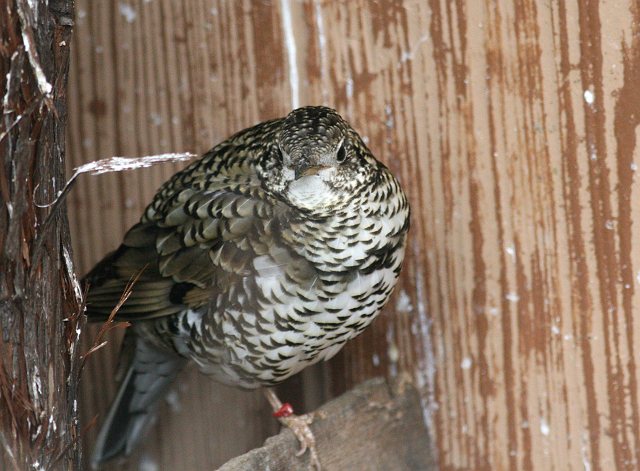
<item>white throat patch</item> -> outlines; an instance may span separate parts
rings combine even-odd
[[[333,173],[335,169],[325,169],[314,175],[305,176],[291,182],[287,192],[287,197],[295,206],[303,208],[311,209],[323,206],[331,201],[335,196],[332,190],[325,182],[330,176],[327,172]]]

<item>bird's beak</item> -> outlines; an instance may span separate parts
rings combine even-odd
[[[296,167],[294,171],[296,180],[302,177],[315,175],[319,172],[328,167],[324,166],[299,166],[301,167]]]

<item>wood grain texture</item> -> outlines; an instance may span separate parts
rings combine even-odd
[[[336,108],[367,138],[370,149],[398,175],[411,199],[413,214],[408,259],[394,299],[374,325],[331,362],[330,372],[306,374],[309,385],[323,373],[331,379],[333,395],[371,376],[411,373],[418,383],[441,469],[633,470],[640,461],[640,406],[638,394],[638,287],[640,280],[639,220],[636,136],[640,115],[640,9],[634,1],[464,1],[460,0],[398,1],[126,1],[94,2],[79,0],[72,75],[70,151],[74,164],[100,157],[179,151],[202,152],[232,132],[263,119],[285,114],[293,106],[324,103]],[[117,244],[127,226],[134,222],[160,182],[176,169],[168,165],[141,172],[83,179],[70,206],[79,262],[84,269]],[[162,424],[165,457],[176,467],[183,451],[218,445],[216,427],[195,430],[186,444],[186,430]],[[85,410],[103,410],[112,390],[110,368],[94,360]],[[190,374],[184,384],[207,391],[180,400],[198,402],[193,411],[208,409],[218,388]],[[271,422],[258,420],[242,446],[259,441]],[[198,427],[186,410],[167,419]],[[204,468],[220,462],[203,456],[190,461]],[[145,452],[160,461],[154,436]],[[175,451],[165,444],[175,439]]]

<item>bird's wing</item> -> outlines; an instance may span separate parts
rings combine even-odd
[[[207,189],[194,186],[181,188],[154,211],[153,216],[132,227],[126,235],[120,248],[103,259],[86,277],[89,287],[87,299],[87,315],[94,320],[107,318],[130,282],[137,277],[129,298],[118,311],[118,319],[135,320],[149,319],[174,314],[188,307],[196,309],[208,303],[216,293],[224,293],[232,283],[251,274],[255,257],[268,253],[277,206],[267,199],[258,185],[208,185]]]

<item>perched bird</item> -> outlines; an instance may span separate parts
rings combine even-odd
[[[359,135],[332,109],[317,106],[296,109],[284,118],[267,121],[233,135],[174,176],[161,187],[139,221],[126,234],[121,246],[102,260],[85,278],[88,285],[87,314],[90,320],[105,320],[118,302],[131,280],[137,277],[128,300],[119,308],[117,319],[132,322],[124,337],[122,383],[100,432],[92,459],[94,466],[119,455],[132,452],[157,403],[183,366],[192,359],[204,373],[223,383],[245,388],[271,387],[313,364],[330,358],[370,324],[388,300],[401,268],[409,222],[408,200],[395,177],[372,155]],[[309,437],[309,429],[295,432],[301,440]],[[269,396],[273,406],[280,407],[274,396]]]

